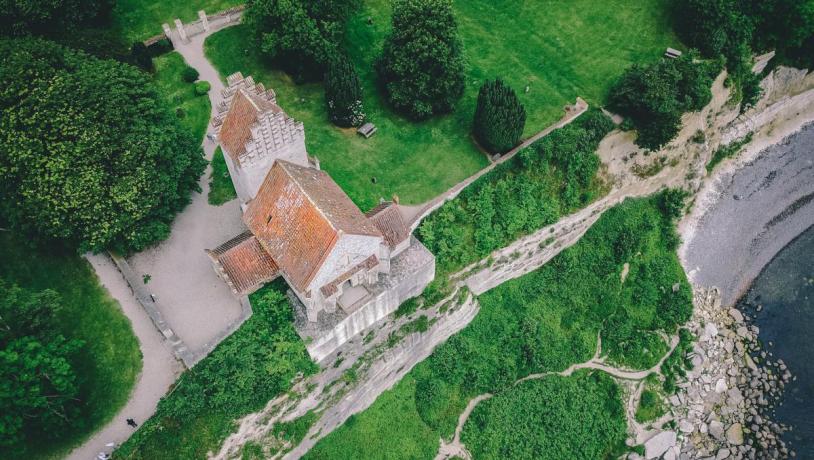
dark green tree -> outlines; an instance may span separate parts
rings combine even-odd
[[[100,60],[41,39],[0,39],[0,79],[5,83],[0,89],[0,216],[12,226],[42,237],[65,240],[83,250],[100,250],[111,246],[123,251],[140,250],[168,236],[171,220],[188,202],[206,163],[201,154],[200,143],[180,127],[175,116],[161,103],[149,76],[131,66],[114,61]]]
[[[362,99],[362,91],[359,78],[351,62],[346,57],[341,57],[334,60],[329,66],[325,76],[325,97],[328,113],[333,124],[342,127],[351,127],[361,125],[365,118]]]
[[[340,43],[344,33],[346,20],[359,4],[359,0],[321,0],[317,1],[295,0],[254,0],[249,2],[244,18],[258,40],[262,50],[268,57],[299,80],[312,80],[321,77],[330,62],[340,54]]]
[[[32,292],[7,283],[0,278],[0,446],[9,446],[19,444],[27,434],[48,437],[57,435],[64,426],[71,423],[79,412],[78,380],[71,363],[77,352],[83,345],[82,341],[65,339],[58,331],[56,315],[60,307],[58,295],[52,291]]]
[[[522,134],[525,125],[526,115],[524,107],[518,99],[513,89],[503,83],[499,78],[494,81],[487,81],[480,89],[475,112],[473,131],[479,143],[487,150],[494,153],[502,153],[508,151],[517,144]]]
[[[434,114],[450,112],[463,94],[464,87],[463,60],[461,54],[461,45],[457,36],[457,26],[450,0],[395,0],[393,4],[392,33],[386,38],[382,54],[376,64],[380,80],[387,94],[388,100],[395,109],[416,120],[426,119]]]
[[[114,5],[114,0],[0,0],[0,24],[4,24],[0,34],[23,35],[32,33],[37,34],[52,34],[68,30],[78,30],[89,24],[107,19]]]
[[[632,120],[638,131],[637,144],[650,149],[657,149],[674,138],[680,127],[681,116],[684,112],[700,110],[711,100],[712,77],[719,69],[711,63],[694,63],[695,53],[688,53],[678,59],[665,59],[649,66],[635,65],[628,69],[611,91],[610,104],[613,109]]]

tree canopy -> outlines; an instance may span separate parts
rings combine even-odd
[[[47,34],[69,29],[78,29],[82,26],[94,21],[107,18],[112,10],[115,0],[0,0],[0,21],[3,25],[3,29],[0,34],[23,35],[31,33],[40,34]]]
[[[1,39],[0,42],[0,106],[0,216],[10,224],[45,238],[65,240],[84,250],[100,250],[109,246],[124,251],[139,250],[168,236],[171,222],[175,214],[186,205],[206,164],[198,142],[180,127],[176,119],[159,100],[149,76],[133,67],[111,60],[100,60],[41,39]]]
[[[293,0],[254,0],[249,2],[244,19],[253,31],[264,53],[298,79],[307,80],[320,78],[330,62],[342,53],[340,44],[345,28],[345,23],[350,14],[359,6],[359,0],[323,0],[315,1]]]
[[[480,88],[474,119],[473,132],[482,146],[490,152],[506,152],[517,144],[523,132],[526,118],[525,109],[518,99],[513,89],[503,83],[499,78],[494,81],[488,81]]]
[[[627,70],[611,91],[610,104],[613,109],[630,118],[638,131],[637,144],[650,149],[657,149],[674,138],[680,127],[681,116],[684,112],[700,110],[710,101],[713,76],[719,68],[711,63],[693,63],[696,53],[688,53],[678,59],[664,59],[654,64],[646,66],[635,64]]]
[[[59,427],[72,421],[78,413],[78,380],[70,362],[83,344],[80,340],[68,340],[56,331],[56,314],[60,307],[59,295],[52,291],[32,292],[7,283],[0,278],[0,446],[9,446],[17,444],[27,435],[54,436],[60,432]]]
[[[464,88],[463,59],[461,55],[461,45],[457,35],[457,25],[450,0],[395,0],[393,4],[392,32],[385,40],[383,51],[376,65],[380,80],[386,91],[388,99],[395,109],[414,119],[425,119],[434,114],[450,112],[463,94]]]

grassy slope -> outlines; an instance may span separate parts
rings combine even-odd
[[[208,451],[214,451],[235,428],[235,420],[263,408],[267,402],[290,388],[290,383],[298,372],[308,376],[318,369],[308,355],[303,342],[294,329],[292,311],[284,292],[287,287],[281,279],[252,294],[253,315],[194,367],[181,375],[172,390],[160,400],[155,414],[138,429],[116,452],[116,458],[127,459],[159,460],[196,459],[205,458]]]
[[[661,215],[653,198],[628,201],[606,212],[577,244],[567,249],[537,271],[503,284],[480,296],[481,312],[467,327],[437,348],[429,358],[418,365],[390,392],[383,394],[374,406],[356,416],[355,426],[346,427],[327,436],[314,447],[311,458],[324,458],[327,453],[345,452],[340,458],[406,458],[399,455],[401,441],[437,447],[438,437],[451,437],[459,415],[472,397],[485,392],[496,392],[508,387],[518,378],[535,372],[560,371],[572,364],[590,359],[595,349],[597,334],[602,332],[604,353],[610,361],[636,368],[645,368],[653,365],[668,348],[655,331],[674,332],[676,324],[687,320],[691,309],[691,295],[688,283],[674,252],[668,249]],[[410,410],[387,414],[407,428],[391,439],[392,445],[385,455],[372,443],[355,442],[361,435],[356,427],[374,425],[385,419],[384,408],[393,406],[395,397],[403,398],[411,391],[416,403]],[[630,270],[625,282],[619,282],[624,262],[629,262]],[[680,289],[676,294],[669,287],[678,282]]]
[[[82,400],[86,402],[81,423],[77,423],[73,428],[66,427],[66,432],[59,441],[43,440],[31,444],[29,458],[47,458],[59,456],[80,443],[112,417],[126,402],[142,365],[140,351],[129,321],[122,312],[118,304],[99,283],[90,265],[78,255],[55,246],[32,249],[27,246],[27,241],[9,232],[0,232],[0,276],[25,287],[38,290],[53,289],[61,294],[64,308],[60,316],[65,337],[82,339],[86,343],[81,362],[75,363],[77,373],[84,381],[80,388]],[[5,457],[0,449],[0,458]]]
[[[143,40],[155,35],[162,33],[162,24],[166,23],[174,28],[173,20],[179,17],[184,23],[197,20],[197,11],[202,9],[212,14],[246,2],[242,0],[171,0],[167,1],[147,0],[117,0],[113,13],[113,19],[114,25],[122,30],[126,39],[130,42]]]
[[[404,203],[419,203],[431,198],[484,165],[485,160],[468,137],[477,91],[485,79],[501,77],[517,90],[527,109],[526,137],[540,130],[561,116],[563,106],[581,96],[593,104],[601,104],[614,79],[631,63],[657,59],[666,46],[679,46],[670,30],[664,7],[665,0],[647,0],[639,2],[540,2],[536,5],[480,0],[455,1],[467,63],[466,92],[454,113],[416,124],[395,115],[386,105],[376,87],[373,63],[390,28],[390,3],[386,0],[366,0],[362,11],[348,24],[348,49],[362,80],[367,114],[380,130],[372,139],[364,140],[352,131],[334,128],[327,121],[321,84],[295,85],[285,74],[269,69],[256,54],[245,28],[233,28],[217,33],[207,41],[207,54],[224,76],[236,71],[252,75],[275,90],[284,109],[305,123],[308,151],[323,160],[323,166],[363,209],[371,207],[381,198],[397,193]],[[370,183],[375,175],[378,184]]]
[[[188,67],[180,54],[176,51],[154,58],[155,71],[154,78],[162,98],[171,110],[182,109],[185,115],[180,120],[181,125],[192,133],[195,139],[203,140],[211,112],[210,100],[206,95],[200,96],[195,95],[194,83],[185,82],[182,78],[182,71]]]
[[[221,148],[219,146],[214,153],[211,161],[212,171],[209,184],[210,188],[208,196],[208,202],[212,205],[221,205],[237,197],[235,189],[230,177],[228,170]]]

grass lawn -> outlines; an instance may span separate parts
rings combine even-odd
[[[657,60],[667,46],[680,47],[670,28],[664,0],[594,2],[583,0],[572,2],[547,1],[518,3],[481,0],[455,1],[467,65],[466,92],[454,113],[419,123],[413,123],[393,113],[385,103],[376,86],[373,65],[390,27],[390,2],[386,0],[366,0],[361,11],[348,24],[347,47],[362,80],[366,114],[379,129],[372,139],[365,140],[350,130],[335,129],[328,121],[321,84],[295,85],[286,74],[270,69],[256,52],[245,27],[232,27],[214,35],[206,41],[207,55],[224,77],[236,71],[251,75],[276,91],[281,105],[290,115],[304,122],[309,153],[320,158],[323,166],[361,208],[366,209],[395,193],[406,203],[419,203],[431,198],[485,165],[487,161],[470,140],[469,134],[478,89],[486,79],[501,77],[517,90],[528,114],[525,136],[530,136],[558,119],[564,106],[580,96],[592,104],[602,104],[613,81],[632,63]]]
[[[197,11],[202,10],[212,14],[246,2],[242,0],[185,0],[181,1],[175,0],[164,1],[150,0],[117,0],[113,13],[113,22],[116,27],[120,28],[128,42],[141,41],[158,34],[162,33],[162,24],[167,23],[174,29],[174,19],[179,18],[185,23],[197,20]]]
[[[212,171],[209,184],[210,188],[208,196],[208,202],[212,205],[220,205],[237,198],[236,192],[230,177],[224,157],[221,149],[219,146],[214,153],[211,161]]]
[[[44,246],[32,250],[27,240],[10,232],[0,232],[0,277],[30,289],[38,290],[52,289],[61,294],[63,309],[60,313],[60,323],[67,338],[78,338],[86,342],[79,362],[73,363],[80,380],[80,399],[85,402],[80,422],[65,428],[65,433],[57,440],[37,440],[30,445],[26,458],[53,458],[65,455],[69,449],[79,444],[111,418],[126,402],[142,366],[140,350],[129,321],[121,311],[119,305],[99,283],[89,263],[74,252],[55,246]],[[13,458],[6,455],[0,450],[0,458]]]
[[[199,96],[195,94],[194,83],[188,83],[182,79],[182,71],[188,67],[180,54],[175,51],[158,57],[154,59],[155,70],[154,79],[157,85],[161,97],[176,114],[183,113],[180,122],[182,126],[190,131],[196,140],[202,141],[210,118],[211,110],[210,99],[205,95]]]

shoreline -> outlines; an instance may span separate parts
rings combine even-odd
[[[772,361],[758,338],[760,331],[750,312],[737,308],[757,278],[784,249],[814,225],[814,90],[799,92],[793,97],[784,94],[782,89],[777,97],[770,90],[760,108],[750,111],[753,115],[735,119],[722,134],[733,140],[732,132],[754,132],[753,139],[733,158],[726,160],[700,183],[690,212],[681,221],[678,228],[682,241],[678,251],[680,261],[695,292],[693,316],[686,326],[698,337],[691,356],[693,366],[670,402],[675,418],[682,458],[788,458],[796,455],[780,438],[790,427],[775,422],[773,412],[787,384],[793,377],[782,360]]]

